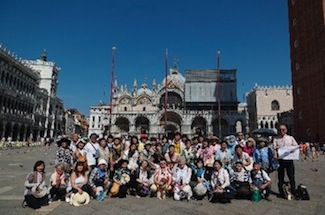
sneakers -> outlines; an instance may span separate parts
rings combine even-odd
[[[68,204],[70,202],[70,198],[69,197],[65,197],[65,200]]]
[[[106,192],[102,191],[100,191],[99,194],[98,194],[96,199],[98,200],[96,201],[103,201],[104,200],[106,196]]]

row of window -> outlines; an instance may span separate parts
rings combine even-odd
[[[1,96],[0,97],[0,105],[1,107],[0,112],[3,113],[14,114],[18,114],[24,116],[28,117],[26,118],[31,118],[31,114],[33,113],[33,105],[24,103],[20,101],[9,98],[8,98]]]

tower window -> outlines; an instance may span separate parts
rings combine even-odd
[[[280,110],[279,102],[275,100],[273,100],[271,104],[271,109],[272,111],[276,111]]]

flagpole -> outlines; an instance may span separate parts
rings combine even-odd
[[[220,53],[221,53],[218,49],[217,54],[217,80],[218,96],[218,133],[220,139],[221,137],[221,79],[220,62]]]
[[[166,49],[165,54],[165,94],[164,109],[164,113],[165,129],[165,134],[167,137],[167,109],[168,93],[168,79],[167,81],[168,75],[168,49]]]
[[[114,83],[114,77],[115,61],[115,56],[116,46],[113,46],[112,49],[112,54],[111,75],[111,84],[110,88],[111,86],[110,93],[110,102],[109,119],[110,129],[111,131],[112,123],[112,119],[113,103],[112,105],[113,99],[113,95],[114,91],[113,93]]]

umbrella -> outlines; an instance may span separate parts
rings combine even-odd
[[[255,134],[259,134],[265,136],[278,136],[278,135],[274,130],[265,128],[258,128],[260,129],[256,129],[251,133]]]

